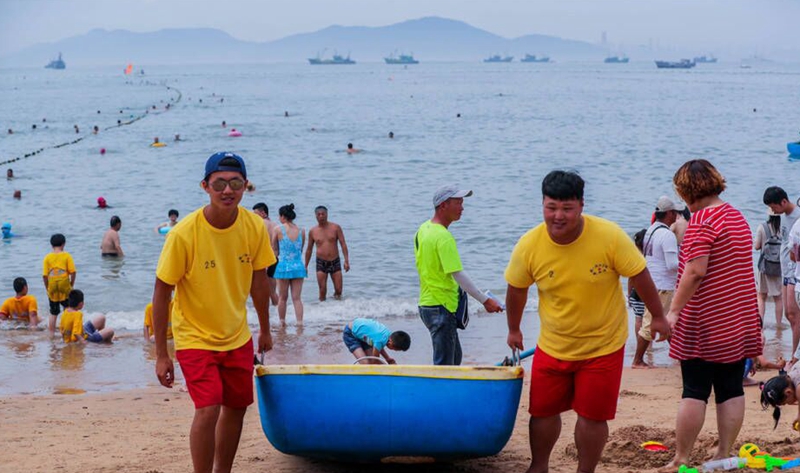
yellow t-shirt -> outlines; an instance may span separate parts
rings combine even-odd
[[[15,296],[5,300],[0,308],[0,313],[7,315],[13,320],[29,321],[31,312],[38,312],[38,308],[36,298],[32,295],[26,295],[19,298]]]
[[[614,353],[623,346],[627,338],[627,316],[620,277],[633,277],[645,269],[646,261],[629,236],[616,224],[601,218],[584,214],[584,229],[578,239],[567,245],[556,244],[549,236],[544,222],[521,237],[514,249],[505,274],[506,281],[513,287],[524,288],[537,284],[541,325],[538,346],[553,357],[568,361],[582,360]]]
[[[83,331],[83,319],[81,311],[75,311],[68,309],[62,313],[59,329],[65,343],[78,342],[79,338],[86,339],[86,337]]]
[[[241,347],[252,338],[246,319],[246,302],[250,292],[253,272],[264,269],[277,262],[261,217],[239,206],[237,220],[228,229],[213,228],[204,217],[202,208],[193,212],[171,229],[166,238],[155,274],[164,283],[175,286],[172,314],[173,331],[176,349],[203,349],[215,351],[227,351]]]
[[[145,309],[144,316],[144,325],[148,330],[149,336],[153,336],[154,331],[153,328],[153,303],[148,303]],[[171,300],[168,309],[168,316],[167,335],[167,339],[173,339],[172,326],[172,313],[171,315],[173,304]]]
[[[74,262],[70,254],[64,251],[57,253],[50,253],[46,255],[43,261],[43,276],[48,276],[48,285],[47,290],[49,299],[53,301],[62,301],[67,299],[69,293],[72,289],[69,279],[69,275],[76,272]]]

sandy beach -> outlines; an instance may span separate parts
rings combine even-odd
[[[0,399],[0,444],[4,446],[0,472],[135,472],[162,473],[191,471],[188,436],[193,410],[188,394],[178,389],[150,388],[95,394],[32,396],[14,396]],[[671,453],[643,451],[639,446],[644,441],[657,439],[674,450],[674,422],[680,395],[680,373],[677,367],[646,370],[625,369],[616,420],[610,422],[610,437],[597,472],[656,471],[657,467],[667,463]],[[272,447],[261,430],[257,406],[248,409],[234,471],[243,472],[283,471],[287,472],[318,471],[330,472],[363,471],[415,472],[424,471],[479,472],[524,471],[530,461],[527,428],[527,394],[529,387],[527,377],[513,435],[503,451],[496,456],[447,464],[414,464],[356,465],[317,461],[284,455]],[[771,411],[762,411],[758,401],[758,387],[748,387],[746,391],[746,419],[736,445],[751,441],[775,456],[792,456],[798,453],[798,435],[790,429],[795,408],[785,408],[778,429],[772,430]],[[577,463],[572,435],[576,415],[570,412],[563,415],[563,428],[551,460],[551,471],[561,473],[575,471]],[[712,404],[693,454],[693,466],[698,467],[713,453],[716,420]],[[766,380],[772,373],[759,372],[756,379]]]

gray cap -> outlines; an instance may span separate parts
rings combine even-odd
[[[661,196],[658,200],[656,207],[656,212],[679,211],[677,212],[683,211],[685,205],[681,204],[676,204],[673,200],[666,196]]]
[[[472,190],[461,190],[455,185],[450,184],[439,188],[435,193],[433,197],[433,204],[434,208],[439,206],[442,203],[451,198],[461,198],[468,197],[472,195]]]

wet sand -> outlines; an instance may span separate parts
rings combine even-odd
[[[75,395],[17,396],[0,398],[0,445],[5,445],[0,472],[53,472],[163,473],[191,471],[188,436],[193,410],[188,394],[177,389],[151,387],[117,392]],[[610,422],[610,437],[598,472],[651,472],[668,461],[670,454],[647,452],[638,447],[646,440],[662,441],[674,451],[674,422],[680,395],[680,372],[675,367],[649,370],[625,369],[616,420]],[[527,395],[529,387],[526,379],[513,436],[501,453],[496,456],[447,464],[422,464],[356,465],[310,460],[284,455],[271,446],[261,430],[257,406],[248,410],[234,471],[248,473],[271,471],[296,472],[317,471],[334,473],[383,471],[390,472],[523,472],[530,462],[527,428]],[[782,423],[773,431],[771,412],[760,409],[757,387],[746,388],[746,409],[745,422],[735,446],[752,441],[775,456],[800,454],[799,435],[791,430],[793,407],[784,410]],[[574,472],[577,467],[573,437],[574,413],[563,414],[563,431],[553,451],[550,471],[558,473]],[[693,467],[710,458],[713,451],[716,423],[713,400],[693,455]],[[759,372],[756,378],[765,380],[771,373]]]

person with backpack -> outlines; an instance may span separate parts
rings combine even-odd
[[[655,222],[647,229],[643,240],[642,251],[646,259],[646,265],[657,289],[663,312],[668,312],[673,296],[677,282],[678,264],[678,245],[676,235],[670,230],[670,226],[676,221],[678,214],[684,209],[683,205],[679,205],[667,196],[663,196],[658,199],[655,209]],[[642,323],[637,335],[637,345],[632,364],[632,368],[650,368],[643,358],[652,341],[651,325],[653,316],[651,310],[645,310]]]
[[[782,240],[780,232],[780,215],[776,214],[770,209],[768,213],[768,219],[757,226],[754,242],[754,250],[760,250],[757,266],[758,299],[759,312],[763,320],[765,313],[765,301],[771,297],[775,305],[775,321],[777,326],[781,325],[784,308],[782,298],[782,278],[780,258]]]

